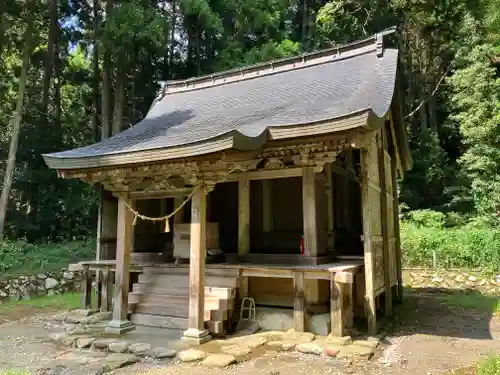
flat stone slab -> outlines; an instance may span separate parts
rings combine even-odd
[[[296,344],[312,342],[315,338],[315,334],[308,332],[297,332],[293,330],[288,330],[283,336],[283,341],[292,341],[296,342]]]
[[[206,359],[204,358],[208,355],[206,353],[200,350],[194,349],[189,349],[179,353],[178,358],[183,362],[192,362],[201,360]]]
[[[232,345],[223,346],[221,349],[222,353],[234,356],[236,357],[241,356],[248,355],[252,350],[249,346],[243,345],[232,344]]]
[[[250,348],[250,349],[254,349],[263,345],[267,343],[268,342],[268,338],[266,336],[262,335],[250,335],[248,336],[243,336],[229,339],[227,342],[228,344],[232,344],[240,346],[246,346]]]
[[[112,353],[106,357],[103,364],[103,368],[104,372],[108,372],[138,362],[139,358],[131,354]]]
[[[117,353],[125,353],[129,347],[129,343],[126,341],[120,341],[116,342],[113,342],[108,345],[108,348],[110,352]]]
[[[203,360],[202,365],[208,367],[224,368],[236,362],[236,360],[234,356],[225,354],[211,354]]]
[[[71,346],[75,343],[76,337],[73,337],[66,332],[62,332],[60,333],[52,333],[49,337],[54,343],[60,346]]]
[[[368,347],[362,346],[353,345],[349,345],[341,348],[338,354],[337,353],[337,358],[350,358],[348,359],[355,358],[360,358],[369,359],[373,356],[374,352],[374,350]]]
[[[76,347],[81,349],[82,348],[88,348],[92,345],[95,340],[95,338],[91,337],[80,337],[76,339]]]
[[[345,336],[341,337],[329,335],[325,338],[328,343],[336,345],[344,345],[342,346],[348,345],[352,343],[352,339],[351,336]]]
[[[161,359],[164,358],[171,358],[175,357],[177,353],[176,352],[175,350],[162,347],[157,347],[153,349],[151,355],[155,358]]]
[[[365,340],[357,340],[353,341],[352,345],[363,346],[373,349],[377,348],[379,344],[379,341],[377,340],[372,340],[369,339]]]
[[[295,349],[299,352],[307,354],[311,354],[320,355],[322,354],[324,350],[321,346],[316,343],[312,342],[308,343],[303,343],[296,346]]]
[[[109,349],[109,345],[113,343],[118,342],[119,340],[107,338],[99,338],[101,339],[96,339],[93,344],[93,347],[96,349],[107,350]]]
[[[148,355],[151,349],[151,345],[147,343],[134,343],[129,346],[128,349],[130,353],[140,356],[144,356]]]

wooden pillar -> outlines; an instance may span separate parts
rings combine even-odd
[[[305,321],[306,317],[305,304],[305,297],[304,276],[303,272],[299,271],[295,271],[294,274],[293,284],[294,286],[294,327],[295,331],[300,332],[305,332]]]
[[[325,165],[325,173],[326,177],[325,181],[325,185],[327,201],[327,206],[328,238],[328,249],[333,251],[335,247],[335,238],[334,227],[335,211],[333,195],[333,182],[331,165],[330,163]]]
[[[105,312],[110,311],[112,303],[112,285],[113,287],[111,275],[112,277],[113,272],[107,269],[103,269],[101,273],[102,279],[101,301],[100,310],[101,312]]]
[[[371,214],[372,210],[371,206],[369,190],[369,168],[372,162],[372,158],[377,156],[371,154],[372,148],[370,142],[367,149],[361,149],[361,179],[360,181],[361,187],[362,216],[363,224],[364,266],[365,270],[365,312],[367,319],[369,333],[376,333],[377,327],[374,282],[374,254],[372,244],[372,219]]]
[[[250,182],[247,178],[243,178],[239,180],[238,189],[238,255],[243,255],[248,254],[250,247]]]
[[[402,267],[402,263],[400,235],[399,214],[399,204],[396,173],[397,173],[396,162],[396,155],[393,155],[391,159],[392,193],[393,191],[393,205],[394,225],[395,247],[396,265],[397,277],[398,281],[397,290],[397,300],[399,303],[403,302],[403,286]]]
[[[105,330],[110,333],[121,334],[134,329],[134,325],[127,319],[128,311],[128,296],[130,285],[130,260],[132,248],[133,226],[133,213],[127,208],[126,204],[131,205],[133,201],[124,193],[118,201],[117,245],[115,283],[114,299],[112,320],[108,324]]]
[[[384,130],[383,127],[377,142],[380,188],[380,209],[383,246],[383,263],[385,299],[385,312],[386,316],[392,316],[392,293],[390,275],[390,262],[389,239],[387,215],[388,215],[387,202],[387,196],[385,156],[386,142]]]
[[[314,257],[318,256],[318,230],[316,212],[316,199],[315,172],[314,167],[304,167],[303,170],[302,182],[303,202],[303,218],[304,240],[305,256]]]
[[[91,298],[92,282],[92,278],[91,273],[88,266],[83,266],[82,273],[81,289],[80,302],[80,307],[83,309],[91,309]]]
[[[192,197],[191,208],[190,254],[189,285],[189,313],[188,328],[184,333],[182,338],[186,340],[192,341],[197,344],[201,344],[211,339],[207,331],[204,326],[204,291],[205,285],[204,281],[206,248],[206,219],[207,195],[204,188],[199,188]]]
[[[335,273],[332,273],[330,280],[330,304],[331,326],[331,335],[333,336],[342,337],[344,334],[344,312],[343,303],[342,288],[341,284],[335,281]]]
[[[261,180],[262,186],[262,193],[263,215],[263,232],[266,233],[273,232],[274,226],[274,221],[272,201],[272,179],[267,180]]]

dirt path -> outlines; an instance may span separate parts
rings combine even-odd
[[[153,375],[205,375],[209,373],[225,374],[280,375],[352,374],[363,375],[428,375],[442,374],[474,362],[481,356],[500,352],[500,317],[491,315],[491,312],[451,308],[438,296],[410,296],[406,300],[405,304],[398,309],[395,328],[387,338],[376,357],[368,362],[359,362],[351,363],[295,353],[278,353],[270,351],[259,357],[247,362],[219,370],[208,369],[198,365],[148,360],[116,371],[120,375],[148,374]],[[24,311],[22,319],[16,321],[0,324],[0,371],[11,368],[16,369],[26,369],[33,374],[87,374],[91,370],[92,364],[98,360],[99,353],[79,352],[75,349],[60,350],[45,340],[48,334],[56,329],[42,316],[27,317],[26,315],[37,311]],[[62,364],[66,364],[65,370],[61,372],[54,371],[48,372],[42,369],[56,369]],[[7,319],[18,318],[19,314],[12,314]]]

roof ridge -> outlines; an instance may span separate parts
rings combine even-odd
[[[168,93],[181,92],[248,79],[253,77],[244,76],[248,73],[254,73],[253,78],[273,73],[301,68],[294,64],[310,62],[312,66],[323,62],[324,58],[332,56],[341,57],[353,57],[367,52],[367,47],[371,47],[377,51],[377,56],[382,56],[383,52],[383,37],[393,33],[397,30],[394,26],[366,38],[343,45],[302,54],[297,56],[289,57],[277,60],[271,60],[239,68],[235,68],[207,75],[180,80],[176,80],[164,81],[152,106],[165,97]]]

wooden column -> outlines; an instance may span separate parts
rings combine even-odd
[[[393,191],[393,205],[394,225],[395,247],[396,264],[398,284],[397,289],[397,301],[401,303],[403,300],[403,286],[402,267],[402,263],[400,235],[399,214],[399,204],[396,173],[397,173],[396,162],[396,155],[393,155],[391,159],[392,193]]]
[[[250,247],[250,181],[246,178],[241,178],[238,183],[238,255],[243,255],[248,254]]]
[[[333,191],[333,181],[332,174],[331,163],[327,164],[324,166],[326,178],[325,181],[325,185],[327,201],[327,205],[328,235],[328,248],[333,251],[335,247],[335,240],[334,225],[335,213]]]
[[[272,179],[267,179],[265,180],[261,180],[262,185],[263,217],[263,232],[266,233],[272,232],[274,228],[274,220],[272,202]]]
[[[314,167],[304,167],[303,170],[302,182],[303,202],[303,221],[305,256],[315,257],[318,256],[318,230],[316,212],[316,199],[315,172]]]
[[[293,284],[294,286],[294,327],[295,331],[300,332],[305,332],[305,321],[306,317],[305,304],[305,295],[304,276],[303,272],[295,271],[294,274]]]
[[[364,267],[365,269],[365,311],[367,319],[369,333],[376,333],[377,328],[374,282],[374,254],[372,244],[372,227],[371,206],[369,190],[369,168],[372,162],[372,158],[377,156],[371,154],[373,150],[370,142],[367,149],[361,149],[361,177],[360,181],[361,187],[362,216],[363,224]]]
[[[199,188],[193,195],[191,205],[190,257],[189,284],[189,313],[188,328],[183,335],[183,339],[190,340],[197,344],[201,344],[211,339],[207,331],[204,326],[204,289],[205,285],[204,281],[206,248],[206,219],[207,197],[206,192],[204,188]]]
[[[113,274],[113,272],[107,269],[103,269],[101,274],[102,276],[102,283],[101,300],[100,311],[105,312],[110,311],[112,304],[112,291],[113,281],[111,277]]]
[[[341,284],[335,281],[335,273],[332,273],[330,280],[330,303],[331,325],[331,335],[333,336],[342,337],[344,334],[344,312],[343,303],[342,288]]]
[[[121,334],[134,329],[134,325],[127,319],[128,309],[128,296],[130,284],[130,260],[132,248],[133,226],[133,213],[127,208],[126,203],[132,205],[132,200],[124,193],[118,201],[117,245],[114,300],[112,320],[108,324],[105,330],[110,333]]]
[[[380,209],[383,244],[383,263],[385,299],[385,312],[386,316],[392,316],[392,293],[390,275],[390,260],[388,224],[387,217],[388,213],[387,204],[387,196],[385,156],[386,142],[384,130],[383,127],[377,142],[380,188]]]
[[[83,266],[82,269],[81,293],[80,298],[80,307],[83,309],[91,309],[91,302],[92,280],[92,276],[88,266]]]

